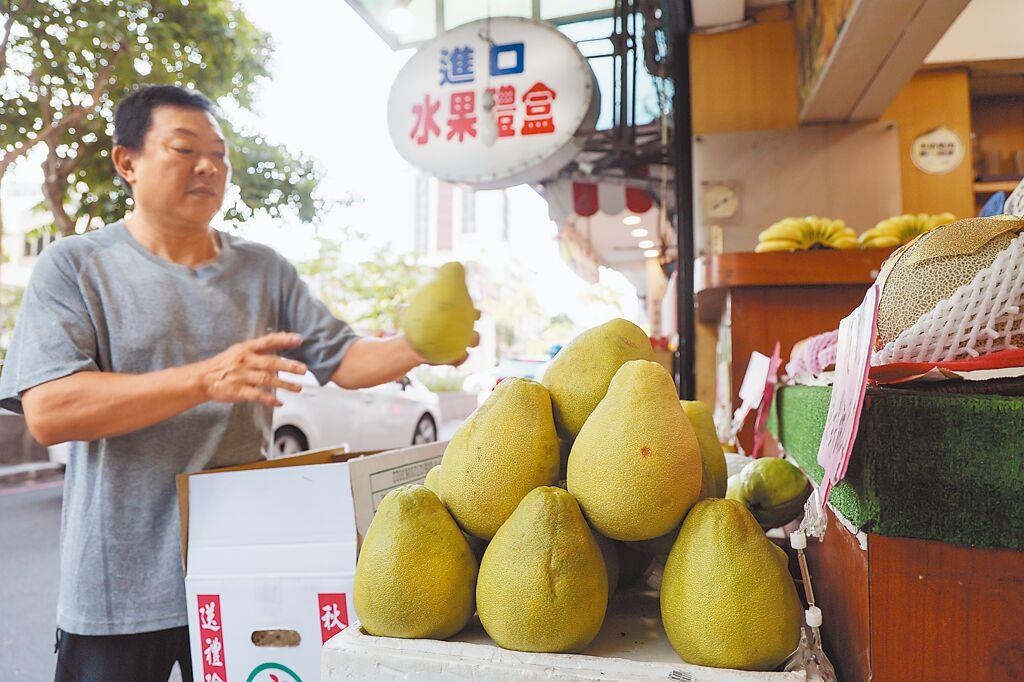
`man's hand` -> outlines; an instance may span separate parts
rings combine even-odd
[[[302,342],[300,335],[284,332],[277,332],[236,344],[216,356],[196,364],[198,382],[205,400],[231,403],[240,402],[254,402],[273,407],[282,405],[275,395],[275,389],[282,389],[297,393],[302,389],[299,385],[281,380],[277,372],[288,372],[301,375],[306,372],[306,364],[277,356],[276,352],[298,347]]]

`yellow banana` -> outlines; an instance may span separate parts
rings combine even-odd
[[[802,248],[799,242],[792,240],[766,240],[759,242],[755,248],[755,252],[759,253],[785,251],[794,251]]]
[[[817,216],[806,216],[804,217],[790,217],[779,221],[760,233],[758,246],[754,251],[759,252],[807,250],[817,248],[833,248],[842,249],[855,248],[859,245],[855,231],[840,220],[834,220]]]
[[[955,220],[955,216],[950,213],[932,215],[922,213],[918,214],[907,214],[891,217],[881,221],[874,227],[863,233],[860,237],[860,245],[864,248],[889,248],[908,243],[919,235]]]

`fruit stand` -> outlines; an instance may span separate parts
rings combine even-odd
[[[581,333],[553,359],[541,383],[508,378],[458,430],[422,486],[399,487],[383,498],[362,543],[352,594],[358,621],[324,646],[324,680],[456,677],[467,679],[1019,679],[1024,668],[1020,650],[1024,543],[1021,384],[975,382],[959,396],[946,384],[928,388],[868,377],[870,366],[929,365],[897,381],[962,379],[941,362],[980,358],[1024,343],[1024,291],[997,285],[1024,279],[1024,223],[967,220],[958,187],[969,172],[961,111],[969,96],[964,74],[910,74],[965,3],[921,1],[920,15],[892,21],[889,3],[865,1],[819,11],[817,2],[754,12],[749,29],[694,35],[687,13],[666,2],[650,19],[664,20],[665,66],[673,75],[673,110],[662,110],[660,160],[630,157],[619,143],[606,157],[585,149],[555,178],[571,181],[577,218],[611,221],[616,232],[645,220],[621,207],[601,217],[584,184],[605,172],[621,183],[661,175],[646,187],[657,195],[660,250],[643,251],[648,284],[674,268],[676,315],[661,327],[677,331],[678,355],[672,371],[653,361],[649,337],[633,323],[616,319]],[[840,133],[817,152],[771,147],[777,135],[743,138],[752,150],[767,149],[759,174],[745,175],[744,155],[696,169],[692,143],[703,135],[795,129],[808,122],[836,124],[871,120],[889,131],[889,145],[863,165],[840,162]],[[790,363],[775,394],[774,357],[756,387],[775,405],[776,458],[743,459],[753,425],[747,424],[736,455],[725,456],[721,440],[733,445],[732,401],[741,388],[743,362],[777,344]],[[418,165],[441,179],[494,188],[501,173],[490,168],[486,186],[448,165]],[[626,113],[627,66],[622,69],[615,130],[622,142],[639,127]],[[851,202],[872,215],[854,230],[830,211]],[[420,50],[432,87],[442,31]],[[871,189],[843,194],[841,172],[849,169]],[[837,168],[802,167],[796,150]],[[396,147],[409,146],[408,125],[395,126]],[[749,248],[755,253],[724,253],[726,237]],[[615,3],[616,21],[627,22],[630,3]],[[694,386],[716,409],[693,402]],[[990,275],[971,293],[972,276]],[[633,249],[608,239],[609,251]],[[484,120],[496,103],[484,96]],[[622,28],[616,49],[631,42]],[[697,223],[708,243],[695,244]],[[836,33],[819,45],[823,27]]]

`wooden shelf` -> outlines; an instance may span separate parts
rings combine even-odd
[[[974,191],[976,194],[987,193],[993,193],[1003,191],[1008,193],[1013,191],[1020,183],[1020,179],[1010,180],[982,181],[974,182]]]
[[[695,264],[695,291],[699,317],[704,322],[710,322],[719,318],[727,290],[738,288],[825,286],[840,285],[868,285],[873,282],[883,261],[892,253],[893,249],[851,249],[847,250],[823,250],[767,253],[737,252],[699,258]]]

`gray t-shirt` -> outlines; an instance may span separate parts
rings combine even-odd
[[[149,252],[118,222],[86,235],[62,239],[44,251],[33,271],[0,380],[0,407],[21,413],[21,394],[34,386],[84,370],[139,374],[195,362],[217,355],[235,343],[275,331],[294,331],[305,337],[301,347],[285,354],[306,364],[322,385],[330,379],[356,335],[311,295],[293,267],[272,249],[219,232],[221,252],[216,261],[195,269],[170,263]],[[126,435],[73,445],[69,458],[64,488],[58,627],[74,634],[107,635],[145,632],[187,625],[175,480],[176,474],[261,460],[270,435],[272,409],[249,403],[231,404],[208,402],[163,422]]]

